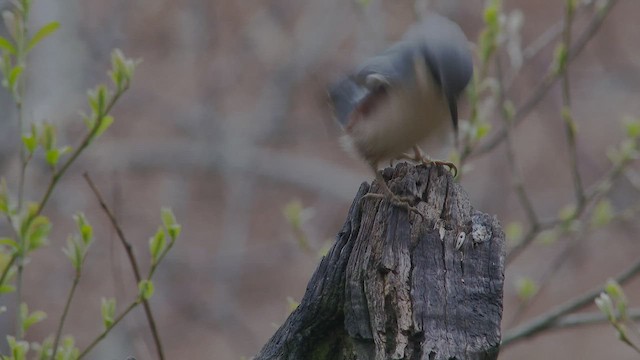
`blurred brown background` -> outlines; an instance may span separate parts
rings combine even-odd
[[[116,124],[81,157],[62,182],[45,210],[55,224],[49,247],[36,253],[26,271],[26,298],[32,309],[46,310],[50,317],[29,332],[36,340],[55,330],[73,274],[72,268],[60,250],[73,226],[72,214],[83,210],[96,228],[97,241],[91,249],[65,332],[75,334],[82,348],[101,331],[100,297],[117,296],[121,308],[135,296],[136,286],[124,253],[80,173],[88,170],[115,211],[143,266],[147,266],[147,241],[158,226],[160,206],[171,206],[184,228],[180,241],[159,269],[152,304],[168,359],[237,359],[253,357],[290,312],[287,297],[299,300],[319,259],[316,253],[336,235],[360,182],[373,178],[367,167],[345,155],[338,143],[339,129],[332,123],[325,98],[325,87],[364,57],[374,54],[399,37],[416,18],[413,0],[373,0],[365,7],[354,1],[320,0],[292,1],[95,0],[69,1],[35,1],[33,26],[54,20],[61,21],[61,30],[32,53],[26,116],[29,121],[49,120],[58,125],[64,142],[74,145],[84,128],[77,111],[85,108],[85,89],[105,81],[111,48],[121,48],[129,57],[142,58],[131,89],[114,109]],[[605,150],[624,137],[619,125],[622,115],[640,115],[640,1],[625,0],[616,7],[599,32],[571,68],[574,115],[579,127],[579,161],[586,185],[592,183],[610,167]],[[564,133],[560,116],[560,89],[556,86],[514,135],[525,183],[541,216],[553,216],[573,198]],[[587,236],[526,316],[532,316],[604,282],[640,256],[637,223],[619,223]],[[501,353],[501,359],[633,359],[638,355],[617,340],[608,324],[550,333],[512,347]],[[526,219],[513,192],[503,146],[473,162],[462,183],[477,208],[496,215],[504,225]],[[90,359],[156,358],[144,313],[139,307],[91,354]],[[536,244],[506,272],[504,327],[508,325],[518,302],[514,284],[521,276],[538,277],[560,246]],[[524,47],[563,17],[563,1],[506,1],[506,12],[520,9],[525,17],[521,40]],[[0,105],[5,115],[0,123],[0,172],[14,185],[18,174],[17,132],[12,102],[3,90]],[[428,8],[455,19],[474,43],[481,29],[483,1],[430,1]],[[517,105],[546,73],[554,50],[551,44],[526,66],[510,96]],[[296,198],[313,213],[303,226],[313,251],[306,251],[299,245],[282,210]],[[40,159],[28,172],[28,195],[37,200],[48,180],[48,169]],[[640,199],[626,181],[619,181],[611,196],[614,207],[621,208]],[[435,157],[446,157],[451,149],[451,140],[424,146]],[[640,281],[625,287],[631,303],[640,306]],[[7,314],[0,316],[0,334],[11,330],[13,318]],[[586,21],[577,20],[576,34]],[[501,126],[500,119],[494,119],[494,130]],[[461,116],[469,116],[465,104]]]

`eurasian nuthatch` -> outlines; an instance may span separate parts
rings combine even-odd
[[[339,81],[329,89],[329,94],[335,117],[346,133],[342,139],[345,146],[369,164],[387,195],[396,199],[378,172],[377,167],[380,161],[406,158],[427,163],[431,162],[456,168],[450,163],[432,161],[424,157],[417,144],[439,130],[450,118],[457,137],[458,120],[457,100],[471,79],[473,66],[467,39],[458,25],[440,15],[431,14],[423,21],[409,29],[402,39],[381,54],[365,60],[355,72]],[[415,157],[404,153],[413,148]]]

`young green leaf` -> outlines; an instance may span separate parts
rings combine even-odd
[[[27,133],[22,135],[22,141],[25,148],[29,154],[33,154],[37,148],[38,143],[37,140],[36,136],[32,133]]]
[[[539,287],[533,280],[529,278],[523,277],[518,280],[516,284],[517,292],[520,299],[524,301],[528,300],[535,295],[538,291]]]
[[[7,335],[7,340],[10,350],[11,355],[10,360],[26,360],[26,355],[29,350],[29,343],[26,341],[20,341],[16,340],[14,336]]]
[[[66,336],[62,339],[62,343],[57,352],[55,360],[77,360],[80,354],[79,349],[75,345],[75,339],[71,336]],[[49,360],[49,356],[45,359]]]
[[[475,139],[473,140],[479,141],[481,140],[488,135],[491,129],[491,124],[487,122],[481,121],[483,122],[478,122],[476,126],[476,132]]]
[[[101,313],[103,322],[105,329],[109,329],[113,324],[115,316],[116,300],[113,298],[105,299],[107,298],[101,298]]]
[[[640,119],[636,118],[629,117],[625,118],[624,125],[627,136],[628,137],[635,140],[636,139],[640,138]]]
[[[25,237],[26,242],[27,246],[26,250],[29,252],[33,251],[39,248],[47,243],[47,238],[51,230],[52,226],[51,222],[47,217],[40,215],[33,219],[30,224]]]
[[[516,245],[521,243],[523,235],[523,228],[521,223],[519,222],[512,222],[507,225],[505,229],[505,233],[506,237],[510,244]]]
[[[70,260],[74,269],[78,273],[80,273],[85,254],[86,254],[86,247],[79,240],[76,236],[69,236],[67,239],[67,246],[62,250],[65,254]]]
[[[16,87],[17,82],[24,70],[24,67],[20,65],[16,65],[10,72],[8,76],[8,86],[12,91],[17,88]]]
[[[603,292],[594,301],[596,305],[602,313],[606,315],[610,322],[615,321],[615,315],[613,309],[613,303],[609,295]]]
[[[37,31],[35,35],[30,39],[26,49],[27,53],[40,42],[45,38],[57,31],[60,25],[59,23],[54,21],[49,23],[45,25]]]
[[[7,247],[13,252],[18,251],[19,249],[19,245],[16,241],[12,239],[7,237],[2,237],[4,238],[0,238],[0,245],[2,245]]]
[[[178,224],[174,224],[167,228],[167,232],[169,235],[172,241],[175,241],[179,236],[181,232],[182,226]]]
[[[12,55],[16,55],[16,49],[14,45],[7,39],[1,36],[0,37],[0,49],[1,49],[7,52]]]
[[[557,75],[558,74],[564,71],[568,60],[568,52],[567,48],[564,43],[559,43],[554,50],[554,54],[552,68],[553,73]]]
[[[0,294],[6,294],[15,292],[15,286],[8,284],[1,284],[0,287]]]
[[[566,222],[573,220],[576,214],[576,209],[575,205],[571,204],[565,206],[559,211],[558,216],[561,221]]]
[[[54,148],[57,142],[56,129],[54,125],[48,122],[44,122],[41,126],[41,130],[40,134],[39,141],[45,151],[50,150]]]
[[[572,16],[575,11],[577,4],[576,5],[577,1],[575,0],[566,0],[566,10],[568,15],[571,16]]]
[[[622,288],[618,282],[613,279],[609,279],[606,283],[604,289],[607,294],[613,299],[617,300],[624,299],[624,301],[626,301],[626,297]]]
[[[172,241],[175,241],[179,236],[181,232],[182,227],[177,222],[175,216],[170,208],[163,207],[161,211],[161,215],[162,221]]]
[[[163,228],[160,226],[154,236],[150,238],[149,242],[149,246],[152,262],[152,264],[156,264],[158,260],[160,255],[164,250],[166,245],[165,232]]]
[[[152,296],[154,292],[154,286],[151,280],[142,280],[139,284],[139,297],[144,300],[149,300]]]
[[[298,307],[300,303],[294,299],[295,298],[289,296],[288,298],[287,296],[287,300],[289,311],[292,312]]]
[[[126,58],[123,53],[118,49],[113,50],[111,55],[112,65],[112,69],[109,74],[114,84],[119,92],[123,91],[127,87],[128,87],[134,72],[135,68],[139,62],[139,61]]]
[[[97,88],[96,95],[96,112],[99,116],[103,116],[106,114],[104,113],[105,109],[107,100],[108,92],[107,88],[103,85],[99,85]]]
[[[49,360],[53,352],[53,344],[54,340],[50,335],[40,344],[36,342],[32,343],[34,350],[36,350],[36,358],[39,360]],[[59,359],[54,359],[57,360]]]
[[[36,311],[21,319],[23,319],[22,328],[23,326],[23,332],[25,332],[32,326],[37,323],[42,321],[42,320],[46,319],[47,316],[45,312],[41,311]]]
[[[73,148],[70,146],[63,146],[58,149],[61,156],[72,152]]]
[[[5,214],[9,213],[10,204],[7,185],[6,186],[6,181],[3,177],[0,180],[0,212]]]
[[[177,223],[174,215],[171,209],[167,207],[163,207],[161,210],[161,218],[164,226],[167,228]]]
[[[591,219],[591,225],[594,227],[600,227],[608,225],[612,221],[614,216],[614,212],[611,204],[608,199],[601,199],[596,205],[593,211]]]
[[[93,114],[99,114],[98,109],[98,104],[97,89],[89,89],[87,92],[87,100],[91,110],[92,110]]]
[[[301,202],[297,200],[293,200],[286,204],[283,210],[283,214],[292,227],[299,228],[302,224],[302,218],[303,206]]]
[[[606,293],[614,302],[616,308],[618,312],[618,317],[623,320],[627,318],[627,314],[628,302],[625,294],[622,288],[618,282],[613,279],[609,279],[605,285],[604,289]]]
[[[60,152],[58,148],[54,148],[47,150],[45,153],[45,159],[48,164],[52,167],[55,167],[59,161],[60,156]]]
[[[88,131],[91,131],[95,125],[95,119],[91,116],[85,115],[87,114],[81,111],[79,113],[82,118],[82,119],[85,124]]]
[[[94,137],[96,138],[100,136],[103,133],[111,126],[114,121],[114,119],[111,115],[107,115],[102,117],[101,121],[99,121],[99,126],[95,133]]]
[[[82,240],[85,246],[87,246],[92,242],[93,236],[93,229],[87,220],[83,213],[79,213],[73,216],[79,231]]]
[[[485,29],[481,33],[478,41],[481,63],[486,64],[491,56],[495,53],[498,45],[498,39],[500,32],[500,16],[502,12],[502,5],[500,0],[489,0],[485,7],[483,16],[485,25]]]

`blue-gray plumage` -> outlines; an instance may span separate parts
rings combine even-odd
[[[353,73],[339,81],[328,90],[335,117],[345,131],[343,142],[350,150],[367,161],[377,174],[377,165],[381,160],[411,157],[403,153],[413,148],[415,153],[414,160],[432,162],[423,156],[417,144],[450,121],[457,136],[458,120],[457,101],[470,80],[473,72],[472,58],[466,37],[457,24],[441,16],[430,15],[422,22],[410,28],[403,38],[380,54],[364,61]]]

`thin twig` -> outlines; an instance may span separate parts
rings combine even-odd
[[[89,353],[113,328],[132,310],[139,304],[141,300],[137,299],[129,305],[124,312],[120,314],[116,319],[115,317],[113,324],[107,328],[96,338],[92,342],[86,349],[81,352],[77,359],[81,359]]]
[[[83,176],[109,219],[119,238],[126,252],[135,276],[136,282],[138,284],[143,280],[135,257],[131,243],[127,241],[125,236],[115,217],[103,199],[98,189],[86,171]],[[146,316],[151,330],[158,355],[160,359],[164,359],[164,355],[160,338],[150,305],[146,299],[142,299],[142,301]]]
[[[562,35],[565,23],[565,19],[563,17],[561,20],[549,27],[526,47],[522,51],[523,65],[516,69],[513,69],[516,73],[511,73],[505,76],[505,88],[510,89],[518,75],[522,73],[519,70],[525,66],[530,61],[538,55],[542,50],[555,41]],[[576,10],[576,14],[584,12],[589,8],[592,8],[595,2],[591,1],[589,2],[580,2]]]
[[[64,163],[60,169],[56,171],[52,177],[35,213],[26,221],[29,222],[38,215],[39,215],[46,204],[53,191],[54,187],[70,166],[80,154],[91,142],[95,136],[95,135],[101,126],[101,122],[107,114],[108,114],[119,98],[128,88],[128,84],[115,93],[105,108],[103,114],[98,114],[96,123],[91,130],[84,138],[81,143]]]
[[[578,207],[582,206],[585,200],[584,188],[578,166],[576,135],[575,123],[571,111],[571,99],[569,69],[566,63],[562,65],[562,101],[563,103],[562,116],[569,149],[569,157],[571,174],[574,184],[576,203]],[[574,16],[573,0],[568,0],[564,2],[566,5],[563,35],[563,45],[565,49],[569,49],[571,42],[572,32],[571,32]]]
[[[578,208],[582,208],[585,204],[585,194],[578,166],[576,138],[574,121],[571,114],[571,100],[569,70],[565,61],[557,59],[555,60],[561,62],[558,70],[563,72],[562,81],[562,102],[563,100],[562,116],[569,149],[569,153],[571,174],[574,181],[574,186],[576,202]],[[575,13],[575,9],[572,0],[567,0],[565,3],[565,13],[562,44],[564,49],[569,49],[571,42],[571,30]],[[580,240],[581,236],[574,236],[567,247],[560,254],[562,258],[558,257],[544,273],[542,284],[546,286],[550,279],[552,274],[564,263],[564,258],[573,250],[576,243]],[[542,289],[539,288],[537,294],[532,298],[522,302],[519,306],[513,320],[515,323],[519,318],[540,293]],[[510,124],[506,127],[507,133],[506,138],[508,153],[513,151],[510,144]]]
[[[158,257],[158,259],[154,262],[150,268],[147,278],[147,279],[151,279],[156,271],[157,267],[171,249],[175,243],[175,239],[172,239],[163,251]]]
[[[22,209],[23,204],[24,190],[24,184],[26,176],[26,173],[27,167],[29,163],[33,156],[31,152],[22,163],[21,168],[19,187],[18,198],[18,203],[17,212],[20,213]]]
[[[29,35],[28,27],[29,19],[29,4],[21,13],[22,18],[17,35],[16,43],[17,47],[16,56],[16,65],[26,68],[26,48]],[[17,90],[14,94],[18,120],[18,138],[21,139],[24,125],[24,119],[23,102],[26,85],[25,77],[21,77],[18,81],[17,86]],[[21,250],[17,253],[17,266],[16,291],[18,309],[21,305],[22,301],[23,278],[25,249],[25,239],[18,237],[17,240],[19,241]],[[20,143],[20,163],[22,168],[20,172],[19,179],[18,209],[21,210],[22,206],[26,164],[26,155],[24,146]],[[18,310],[16,317],[16,338],[20,340],[24,337],[22,312]]]
[[[552,229],[560,225],[579,219],[590,204],[597,198],[608,193],[611,189],[610,185],[620,177],[629,163],[634,160],[629,158],[615,163],[610,170],[585,193],[585,199],[581,205],[576,208],[570,219],[560,219],[558,218],[540,222],[538,228],[533,228],[526,234],[521,242],[510,250],[507,254],[506,263],[508,265],[516,259],[533,241],[541,231]]]
[[[16,313],[16,321],[15,325],[16,329],[16,339],[20,340],[24,337],[23,324],[22,312],[20,311],[20,307],[22,303],[22,279],[24,267],[23,256],[18,256],[17,260],[18,262],[17,267],[16,290],[16,294],[18,310]]]
[[[76,289],[79,282],[81,273],[77,270],[72,284],[72,285],[68,294],[64,309],[60,319],[56,333],[54,342],[52,355],[50,356],[50,360],[55,359],[64,324],[69,311],[72,300]]]
[[[584,313],[568,315],[561,319],[554,325],[554,329],[570,328],[573,327],[589,325],[600,324],[609,322],[609,317],[601,312],[592,312],[590,313]],[[628,318],[631,320],[640,320],[640,309],[630,309],[627,313]]]
[[[501,116],[505,124],[506,134],[506,141],[507,147],[506,152],[507,158],[514,184],[514,189],[526,214],[530,224],[531,228],[537,228],[539,225],[538,217],[535,211],[531,200],[527,193],[522,179],[522,175],[518,167],[512,137],[512,132],[513,122],[511,116],[507,111],[506,106],[508,99],[505,93],[500,57],[496,55],[495,60],[499,103],[498,105]]]
[[[594,229],[584,225],[577,234],[573,235],[561,252],[556,255],[550,265],[545,265],[545,270],[538,283],[539,284],[537,292],[530,298],[525,301],[520,303],[511,320],[511,326],[516,324],[522,315],[540,296],[540,295],[553,279],[555,274],[561,269],[563,265],[567,263],[567,258],[577,249],[580,242],[587,232]],[[612,221],[617,220],[625,221],[634,218],[640,210],[640,204],[628,208],[617,213],[612,217]],[[606,195],[606,193],[602,193],[598,198]]]
[[[11,257],[8,263],[7,263],[0,276],[0,285],[4,284],[5,281],[10,269],[11,268],[18,257],[18,253],[16,251]]]
[[[15,251],[8,262],[5,266],[0,277],[0,285],[3,285],[10,270],[13,265],[19,256],[19,251]],[[13,220],[9,214],[6,214],[7,221],[9,224],[10,229],[14,232],[14,236],[18,239],[20,238],[19,234],[14,224]]]
[[[544,266],[544,271],[538,282],[538,288],[536,293],[525,301],[522,301],[518,306],[510,322],[510,326],[517,324],[524,313],[539,298],[543,291],[549,284],[556,274],[565,263],[571,252],[578,248],[577,246],[581,239],[587,231],[588,227],[583,227],[579,233],[574,235],[565,246],[560,253],[558,253],[550,264]]]
[[[502,341],[501,347],[503,348],[517,342],[540,333],[548,329],[555,327],[558,321],[565,316],[591,304],[596,297],[603,291],[602,287],[598,287],[584,294],[562,304],[522,325],[507,331]],[[630,280],[640,274],[640,261],[637,261],[615,278],[619,284],[623,285]]]
[[[618,0],[609,0],[596,12],[591,21],[583,31],[569,51],[567,61],[567,65],[577,57],[597,32],[607,16],[613,8],[618,2]],[[530,95],[517,110],[514,116],[514,125],[520,124],[545,96],[551,88],[562,75],[562,72],[550,72],[545,76],[540,84],[532,91]],[[474,151],[468,154],[468,158],[475,158],[487,154],[504,141],[506,137],[506,129],[504,128],[498,131],[486,142],[482,145],[477,147]]]

